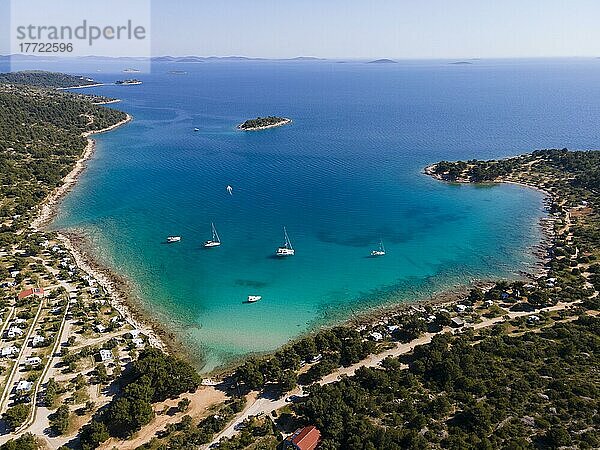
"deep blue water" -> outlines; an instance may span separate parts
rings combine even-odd
[[[486,187],[446,185],[421,175],[422,166],[438,160],[501,157],[546,147],[592,148],[597,144],[600,112],[599,60],[521,61],[476,61],[471,65],[452,65],[445,61],[407,62],[394,65],[324,62],[211,62],[185,65],[155,64],[152,74],[140,74],[143,86],[104,86],[88,91],[124,99],[117,106],[136,117],[130,125],[98,137],[98,149],[82,179],[63,204],[55,226],[85,229],[104,260],[134,281],[147,308],[180,334],[192,351],[203,354],[206,370],[248,352],[270,350],[316,325],[339,320],[370,307],[419,298],[441,288],[478,277],[512,276],[534,263],[531,248],[539,239],[538,220],[543,213],[541,193],[509,185]],[[260,132],[236,132],[235,126],[247,118],[273,114],[292,118],[294,124]],[[93,63],[69,68],[107,82],[124,77],[120,65]],[[286,225],[297,254],[283,261],[272,257]],[[210,237],[210,223],[214,221],[224,244],[210,251],[201,249],[201,242]],[[383,259],[367,258],[382,237],[388,253]],[[168,234],[181,234],[182,242],[168,246],[162,243]],[[242,303],[249,294],[263,295],[263,301],[250,305]],[[171,70],[187,70],[185,75],[169,74]],[[225,191],[228,184],[234,188],[231,196]]]

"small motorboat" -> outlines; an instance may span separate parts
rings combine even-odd
[[[258,295],[249,295],[247,298],[247,303],[253,303],[257,302],[262,299],[262,296]]]
[[[181,240],[181,236],[168,236],[167,239],[167,243],[172,243],[179,242]]]

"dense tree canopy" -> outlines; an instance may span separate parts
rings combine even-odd
[[[3,223],[8,216],[23,215],[21,222],[27,221],[27,214],[47,196],[49,192],[60,184],[62,179],[71,169],[84,150],[86,141],[82,134],[87,131],[101,130],[122,120],[127,116],[122,112],[96,105],[84,97],[48,89],[0,84],[0,218]],[[6,232],[11,230],[0,230]]]
[[[19,71],[21,72],[0,73],[0,83],[11,84],[19,84],[42,87],[53,88],[62,88],[78,86],[85,86],[95,84],[95,81],[83,76],[76,76],[62,73],[42,71]]]
[[[560,323],[539,333],[528,333],[521,337],[491,336],[476,343],[467,335],[442,335],[435,337],[431,344],[417,347],[408,361],[409,370],[399,370],[400,360],[394,359],[386,360],[382,369],[362,368],[352,377],[330,385],[311,387],[309,399],[297,405],[296,410],[309,423],[317,425],[325,437],[322,448],[333,449],[442,448],[511,448],[556,447],[576,441],[579,448],[596,448],[600,443],[598,424],[600,420],[600,394],[597,369],[600,365],[600,318],[584,317],[573,323]]]

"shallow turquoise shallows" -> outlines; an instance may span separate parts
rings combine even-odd
[[[561,61],[476,61],[471,65],[453,65],[445,61],[379,65],[350,62],[209,62],[193,64],[155,64],[151,74],[138,74],[144,85],[96,87],[87,91],[123,99],[116,107],[132,114],[135,122],[97,138],[98,148],[76,188],[66,197],[54,227],[82,229],[88,234],[99,257],[132,280],[149,311],[180,336],[208,370],[247,353],[271,350],[315,326],[341,320],[376,306],[422,298],[445,287],[476,278],[515,276],[535,263],[531,247],[540,240],[538,222],[543,213],[541,193],[511,185],[481,187],[446,185],[421,174],[424,165],[438,160],[501,157],[545,147],[591,148],[597,143],[600,114],[600,61],[565,60]],[[234,127],[245,119],[273,114],[293,118],[293,124],[260,132],[239,132]],[[118,80],[126,63],[97,66],[100,62],[70,69],[106,81]],[[285,225],[297,255],[279,260],[273,255],[282,240]],[[223,242],[219,248],[204,250],[201,242],[210,238],[213,221]],[[388,254],[380,258],[368,257],[382,238]],[[167,235],[182,235],[180,243],[164,244]],[[244,304],[248,295],[263,296],[258,303]]]

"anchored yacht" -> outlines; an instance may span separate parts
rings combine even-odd
[[[221,245],[221,242],[218,234],[214,225],[214,223],[211,223],[212,234],[212,238],[211,239],[204,242],[203,246],[206,248],[216,247]]]
[[[284,226],[284,237],[285,241],[283,245],[279,247],[278,248],[276,252],[276,256],[282,257],[287,256],[292,256],[295,254],[295,250],[293,248],[288,236],[286,228]]]
[[[384,246],[382,240],[380,240],[379,248],[376,250],[372,250],[371,252],[371,256],[376,256],[374,257],[383,256],[386,254]]]

